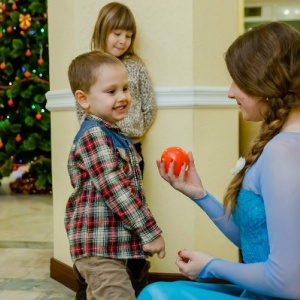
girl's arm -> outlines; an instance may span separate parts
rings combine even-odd
[[[156,116],[157,110],[157,106],[155,93],[151,79],[148,71],[144,63],[141,60],[139,68],[139,81],[138,79],[139,85],[140,95],[139,95],[141,102],[141,107],[144,120],[144,133],[147,131],[152,124]]]
[[[157,108],[155,93],[152,84],[150,77],[145,65],[141,59],[137,58],[130,58],[128,59],[124,59],[123,62],[126,68],[128,76],[130,93],[132,98],[131,106],[125,118],[117,123],[117,124],[124,134],[131,138],[135,142],[141,139],[149,128],[153,122],[156,116]]]

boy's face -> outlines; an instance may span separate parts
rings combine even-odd
[[[91,114],[95,115],[106,121],[111,123],[115,123],[123,119],[126,115],[130,107],[131,103],[131,96],[129,90],[129,85],[128,81],[127,74],[125,67],[118,65],[103,65],[96,70],[98,78],[95,84],[91,86],[90,91],[86,95],[86,99],[89,105],[87,111]]]

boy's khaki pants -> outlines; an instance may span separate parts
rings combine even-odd
[[[126,270],[126,260],[120,260],[101,257],[87,257],[77,260],[75,264],[78,270],[87,283],[88,284],[87,291],[87,300],[135,300],[135,293],[128,274]]]

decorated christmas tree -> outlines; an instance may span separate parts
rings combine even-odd
[[[12,192],[27,193],[51,193],[51,153],[50,130],[50,113],[45,109],[46,101],[45,94],[49,89],[49,71],[48,48],[47,19],[47,0],[1,0],[0,5],[0,180],[9,175],[21,166],[28,166],[29,170],[11,186]]]

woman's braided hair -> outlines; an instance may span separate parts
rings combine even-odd
[[[300,105],[300,33],[295,29],[287,24],[279,22],[273,22],[257,26],[238,37],[225,54],[225,59],[228,70],[233,80],[241,90],[242,90],[248,95],[257,97],[266,104],[267,109],[263,116],[262,124],[258,135],[253,141],[250,147],[250,151],[246,156],[246,162],[245,167],[231,180],[224,198],[224,207],[232,212],[235,206],[237,195],[241,187],[246,170],[258,159],[267,143],[276,135],[280,132],[291,109]]]

